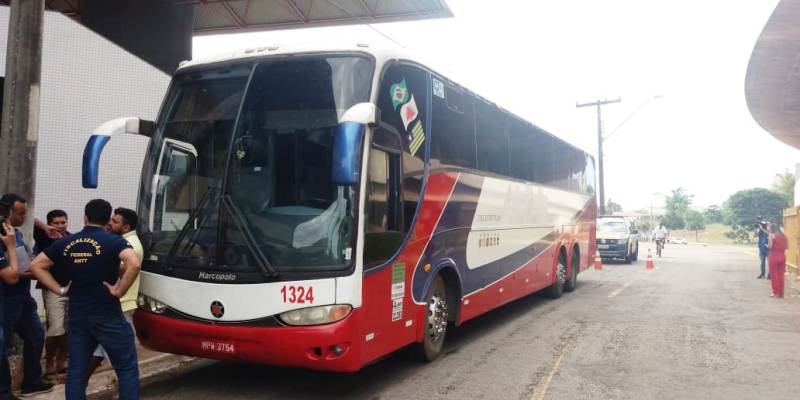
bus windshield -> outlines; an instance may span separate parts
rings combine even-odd
[[[153,174],[144,178],[140,207],[141,214],[149,216],[145,236],[149,254],[145,267],[202,271],[220,271],[261,274],[270,277],[286,272],[312,272],[342,270],[350,265],[355,235],[355,212],[357,187],[335,185],[331,179],[331,165],[333,134],[341,116],[352,105],[369,100],[373,63],[365,57],[328,55],[269,59],[238,65],[188,71],[176,76],[162,111],[145,166]]]

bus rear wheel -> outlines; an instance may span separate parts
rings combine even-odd
[[[572,261],[570,279],[566,281],[566,283],[564,286],[564,291],[571,292],[575,290],[577,286],[577,278],[580,268],[580,262],[579,255],[577,252],[573,254]]]
[[[555,281],[547,290],[547,296],[553,299],[556,299],[561,297],[564,291],[564,288],[566,281],[567,270],[565,256],[563,253],[559,257],[558,262],[556,266],[556,277]]]
[[[418,358],[426,362],[433,361],[441,355],[446,334],[448,321],[448,315],[447,290],[441,275],[438,275],[431,284],[426,297],[426,304],[425,315],[423,320],[424,326],[424,334],[422,342],[415,345]]]

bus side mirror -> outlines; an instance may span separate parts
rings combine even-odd
[[[89,139],[84,150],[82,169],[82,186],[85,188],[97,188],[98,184],[99,168],[100,157],[105,146],[113,135],[124,134],[137,134],[150,137],[154,130],[154,122],[132,117],[120,118],[106,122],[96,129]]]
[[[360,157],[359,157],[366,128],[364,124],[355,122],[341,122],[336,126],[333,140],[332,159],[332,180],[335,185],[352,186],[358,184],[360,173]]]

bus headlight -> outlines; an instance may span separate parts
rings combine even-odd
[[[285,312],[279,315],[281,321],[288,325],[295,325],[299,326],[327,324],[341,320],[348,316],[352,308],[350,305],[329,305],[325,306],[311,307]]]
[[[139,294],[137,303],[139,307],[147,311],[157,314],[162,314],[167,309],[167,305],[157,300],[152,298],[145,295]]]

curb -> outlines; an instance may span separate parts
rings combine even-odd
[[[165,353],[139,362],[140,382],[140,387],[156,383],[215,363],[213,360],[169,354]],[[117,392],[117,378],[114,370],[109,370],[92,376],[86,392],[88,399],[111,399]],[[65,384],[59,384],[49,393],[31,397],[36,400],[65,399]]]

